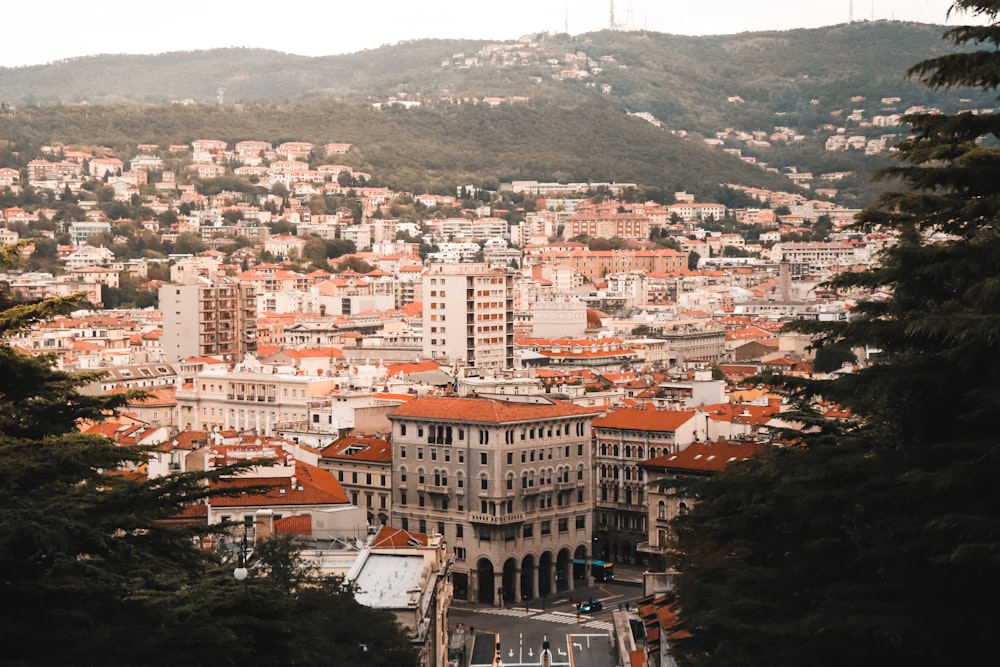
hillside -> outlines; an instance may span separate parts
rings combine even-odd
[[[820,29],[690,38],[649,32],[602,31],[579,36],[537,35],[510,42],[419,40],[346,55],[312,58],[254,49],[228,49],[143,56],[101,55],[24,68],[0,68],[0,137],[10,142],[11,163],[25,162],[39,145],[50,142],[104,144],[122,152],[140,142],[183,143],[195,138],[344,141],[357,145],[350,162],[397,187],[442,189],[463,181],[490,186],[509,179],[634,181],[657,188],[711,191],[722,181],[789,188],[789,182],[699,142],[726,129],[769,134],[786,126],[805,140],[763,148],[734,144],[745,155],[784,171],[853,172],[856,176],[840,185],[853,205],[870,200],[870,175],[885,158],[823,151],[823,142],[834,130],[877,138],[887,130],[842,120],[860,109],[866,116],[899,113],[914,105],[936,106],[945,111],[993,106],[989,96],[928,91],[903,76],[910,63],[943,52],[942,27],[882,21],[854,23]],[[420,104],[420,109],[373,111],[372,105],[397,101]],[[663,129],[625,115],[641,112]],[[507,101],[495,109],[481,103],[487,97]]]
[[[0,68],[0,102],[17,105],[63,103],[165,103],[182,100],[214,104],[222,88],[226,102],[285,102],[311,95],[382,98],[402,92],[432,100],[452,96],[527,95],[547,94],[536,81],[549,82],[568,67],[588,72],[583,81],[595,95],[603,84],[610,86],[610,96],[632,111],[649,111],[677,129],[704,130],[731,119],[762,114],[765,121],[780,113],[806,117],[848,104],[851,97],[900,96],[916,104],[955,105],[955,95],[937,95],[902,77],[914,60],[944,52],[940,26],[883,21],[853,23],[818,29],[702,37],[690,37],[648,32],[603,31],[572,37],[565,35],[539,35],[501,43],[453,40],[419,40],[346,55],[310,58],[257,49],[230,49],[169,53],[151,56],[101,55],[30,67]],[[725,101],[735,95],[746,101],[738,113],[727,113]],[[820,101],[818,110],[807,104],[814,98]]]
[[[377,112],[370,105],[314,99],[284,105],[272,104],[228,106],[46,106],[21,108],[15,115],[0,117],[0,135],[12,143],[0,148],[0,165],[22,166],[38,155],[38,147],[49,144],[107,146],[124,159],[133,154],[137,143],[177,144],[201,138],[223,139],[231,143],[249,138],[275,142],[298,139],[320,144],[332,141],[352,143],[354,148],[343,161],[374,175],[377,182],[413,191],[452,192],[456,184],[467,183],[494,188],[501,182],[516,179],[636,182],[668,192],[727,181],[787,188],[787,181],[691,139],[681,138],[620,112],[607,102],[583,99],[576,103],[534,102],[496,107],[452,105],[407,110],[392,108]]]

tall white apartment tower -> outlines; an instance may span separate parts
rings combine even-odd
[[[513,273],[507,270],[491,268],[485,264],[441,264],[432,264],[423,277],[423,352],[425,357],[450,363],[457,362],[473,368],[512,368],[514,364],[513,301]]]

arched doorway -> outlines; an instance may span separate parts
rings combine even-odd
[[[494,604],[494,596],[496,592],[494,589],[494,568],[492,562],[486,558],[480,558],[477,564],[476,577],[477,575],[477,601],[482,604]]]
[[[502,588],[499,592],[501,598],[499,602],[501,606],[505,604],[516,602],[516,586],[518,582],[516,578],[517,570],[517,561],[513,558],[508,558],[505,562],[503,567]]]
[[[534,582],[534,578],[536,570],[534,556],[529,554],[522,559],[521,567],[520,584],[521,601],[526,601],[535,597]]]
[[[551,552],[546,551],[539,557],[538,576],[538,595],[543,598],[553,593],[552,588],[553,565]]]
[[[556,561],[556,587],[558,591],[565,591],[571,589],[572,566],[570,554],[568,548],[563,548],[558,553]]]
[[[574,587],[578,586],[587,586],[589,582],[587,575],[590,563],[590,559],[585,546],[581,545],[576,548],[573,559],[573,573]]]

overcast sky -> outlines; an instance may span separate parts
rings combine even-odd
[[[570,31],[573,35],[608,28],[611,17],[610,0],[380,0],[317,0],[309,2],[282,2],[278,0],[94,0],[5,0],[0,12],[5,29],[0,41],[0,67],[39,64],[67,58],[108,53],[156,53],[237,46],[265,48],[302,55],[326,55],[352,52],[411,39],[430,38],[513,39],[529,33]],[[964,23],[961,16],[946,20],[951,0],[664,0],[614,0],[615,22],[635,28],[674,34],[703,35],[822,26],[848,22],[852,12],[854,20],[889,19],[948,25]]]

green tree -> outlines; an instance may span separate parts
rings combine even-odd
[[[677,605],[690,636],[672,642],[677,660],[690,665],[982,664],[992,652],[994,629],[991,613],[1000,590],[1000,496],[994,483],[1000,476],[1000,455],[993,421],[1000,410],[1000,289],[1000,233],[1000,150],[990,139],[1000,135],[1000,116],[994,114],[913,114],[905,118],[913,135],[897,146],[901,165],[885,169],[881,176],[907,188],[884,192],[859,223],[895,230],[899,239],[874,270],[838,275],[828,286],[891,296],[859,302],[847,323],[800,322],[790,328],[818,336],[818,345],[880,350],[871,365],[833,380],[781,381],[799,408],[790,417],[810,427],[801,437],[804,446],[779,449],[704,483],[682,485],[677,491],[700,498],[690,513],[673,521],[677,536]],[[994,91],[1000,81],[998,3],[993,0],[958,0],[952,8],[985,20],[985,25],[951,27],[944,36],[961,51],[920,62],[909,73],[933,88],[968,86]],[[818,396],[850,409],[857,419],[846,423],[824,420],[813,407]]]

